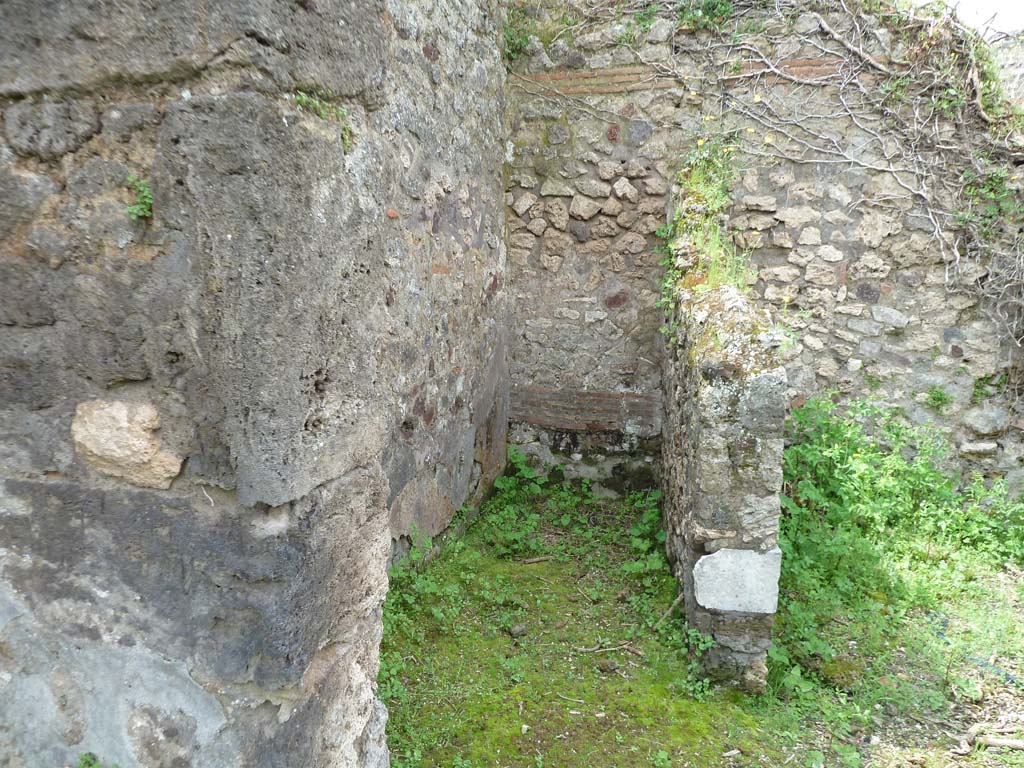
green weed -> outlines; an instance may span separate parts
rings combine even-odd
[[[333,97],[329,95],[319,95],[302,91],[296,91],[294,97],[296,105],[304,110],[313,114],[323,120],[335,123],[339,126],[339,136],[343,149],[347,152],[351,150],[354,144],[354,132],[348,117],[348,112],[346,108],[332,101]]]
[[[943,413],[947,407],[954,402],[954,398],[944,389],[938,385],[933,385],[925,392],[925,402],[931,409],[938,413]]]
[[[533,27],[533,22],[521,7],[513,4],[508,10],[507,22],[502,32],[502,51],[507,61],[512,62],[521,56],[529,42]]]
[[[521,450],[510,446],[508,469],[462,539],[449,543],[435,559],[424,558],[430,542],[418,540],[409,557],[394,567],[385,608],[379,693],[389,707],[388,736],[395,768],[460,765],[493,766],[497,754],[505,766],[575,765],[581,748],[595,749],[611,726],[620,736],[588,762],[596,768],[642,768],[660,753],[708,751],[699,765],[714,765],[732,722],[754,723],[743,708],[716,695],[699,672],[699,658],[712,641],[685,626],[678,616],[658,622],[676,595],[676,583],[667,566],[658,491],[637,492],[619,501],[596,499],[588,484],[564,482],[558,469],[533,467]],[[641,748],[652,727],[667,735],[663,748]],[[600,668],[596,662],[614,658],[618,666]],[[576,733],[571,740],[561,738],[568,728]],[[738,742],[755,749],[743,736]]]
[[[685,0],[679,4],[677,13],[680,24],[691,29],[701,29],[715,31],[720,31],[733,15],[734,10],[731,0]]]
[[[118,768],[118,764],[111,764],[106,767],[94,753],[81,753],[78,757],[76,768]]]
[[[969,169],[962,176],[963,188],[962,195],[966,203],[966,209],[957,215],[959,226],[975,225],[982,239],[991,239],[997,236],[1006,222],[1019,222],[1024,212],[1024,204],[1017,189],[1010,185],[1011,170],[1004,166],[988,166],[984,171],[980,172]]]
[[[905,425],[896,414],[863,401],[841,408],[828,399],[814,399],[792,413],[785,452],[780,603],[769,661],[769,695],[753,698],[712,687],[700,671],[700,658],[714,642],[675,616],[661,620],[677,592],[665,558],[659,494],[641,491],[617,502],[596,498],[588,484],[565,482],[558,468],[539,468],[513,447],[506,475],[461,538],[429,560],[430,541],[416,535],[410,556],[393,568],[385,610],[379,693],[389,707],[388,737],[395,767],[585,765],[595,768],[641,768],[668,763],[706,768],[721,765],[721,754],[739,748],[738,765],[869,765],[866,734],[896,729],[907,717],[946,720],[960,701],[974,700],[1010,672],[1020,677],[1019,659],[1024,658],[1024,622],[1017,607],[1024,594],[1015,574],[1024,562],[1024,504],[1009,497],[1004,483],[953,477],[944,470],[948,447],[937,434]],[[935,765],[943,764],[948,744],[934,742]],[[598,668],[598,659],[615,659],[617,667]]]
[[[1024,505],[1009,498],[1004,483],[987,484],[979,475],[964,485],[941,469],[948,449],[941,439],[925,430],[907,427],[892,414],[862,402],[841,410],[828,399],[815,399],[792,413],[790,445],[785,454],[782,532],[783,568],[775,644],[770,652],[770,684],[776,695],[797,702],[815,701],[838,732],[870,725],[874,706],[880,703],[900,711],[941,710],[949,698],[974,688],[985,668],[961,663],[993,652],[1011,658],[1020,653],[1020,640],[999,637],[1008,625],[1021,624],[1011,605],[993,609],[1000,599],[1003,568],[1024,564]],[[835,687],[844,691],[845,705],[837,707],[822,693]]]
[[[134,221],[145,218],[152,218],[153,214],[152,206],[153,204],[153,197],[150,185],[145,181],[133,175],[129,175],[124,184],[135,193],[135,202],[131,205],[127,206],[125,210],[129,217]]]
[[[992,374],[976,379],[973,386],[972,397],[972,403],[979,404],[991,397],[1004,394],[1008,384],[1008,376],[1006,372],[999,374]]]
[[[633,13],[631,18],[627,21],[623,30],[618,39],[618,43],[626,45],[632,45],[638,42],[650,29],[656,18],[658,7],[655,3],[651,3],[642,9]]]

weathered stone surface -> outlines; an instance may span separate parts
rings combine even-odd
[[[780,554],[775,547],[779,527],[783,425],[788,404],[787,377],[777,356],[779,341],[769,319],[732,285],[699,294],[679,291],[675,311],[680,320],[678,343],[668,347],[666,361],[666,417],[663,430],[663,481],[669,557],[684,593],[688,622],[715,637],[717,649],[706,658],[707,669],[717,675],[739,679],[756,688],[761,680],[772,622],[749,623],[745,617],[750,613],[775,611]]]
[[[750,210],[769,212],[774,212],[777,208],[777,199],[773,196],[767,196],[747,195],[742,198],[742,203],[744,207]]]
[[[569,218],[569,211],[565,204],[559,200],[546,202],[546,212],[548,219],[553,227],[560,230],[564,230],[568,224]]]
[[[153,488],[168,488],[180,470],[182,459],[162,448],[159,439],[153,434],[160,426],[159,414],[152,404],[96,400],[81,403],[77,406],[71,428],[71,432],[76,452],[93,468],[104,474],[124,479],[136,485]]]
[[[357,7],[335,4],[316,9],[280,0],[261,0],[256,4],[233,0],[209,9],[198,0],[153,8],[137,0],[129,0],[98,15],[92,8],[31,0],[14,0],[0,5],[0,49],[6,53],[0,64],[0,95],[11,96],[50,90],[88,89],[119,81],[150,82],[196,74],[226,58],[233,66],[259,64],[285,89],[316,83],[342,97],[371,92],[379,84],[386,61],[387,28],[379,21],[385,3],[375,0]]]
[[[894,308],[881,305],[876,305],[871,307],[871,314],[874,319],[882,324],[895,329],[903,329],[909,324],[910,318],[902,312]]]
[[[961,444],[959,448],[959,452],[962,456],[971,457],[985,457],[994,455],[999,449],[998,443],[990,441],[982,441],[978,442],[969,442]]]
[[[809,283],[817,285],[829,286],[834,285],[838,282],[835,267],[829,264],[813,261],[807,264],[805,275],[806,279]]]
[[[978,436],[987,437],[1003,434],[1008,428],[1010,423],[1010,413],[1004,406],[993,404],[985,404],[971,409],[964,413],[962,420],[965,425]]]
[[[575,189],[568,183],[560,179],[554,177],[545,179],[541,186],[540,193],[542,197],[552,197],[556,196],[567,197],[573,197],[576,193]]]
[[[819,211],[809,206],[795,206],[779,209],[774,214],[775,218],[790,227],[798,228],[817,221],[822,217]]]
[[[10,106],[4,114],[5,130],[11,145],[17,152],[26,155],[34,155],[44,160],[53,160],[79,147],[99,129],[99,120],[93,103],[87,100],[77,101],[45,101],[37,104],[29,99]]]
[[[698,605],[711,610],[770,614],[776,612],[778,599],[778,583],[781,570],[781,550],[774,548],[764,553],[751,550],[723,549],[700,558],[695,565],[693,573],[695,596]]]
[[[612,188],[616,197],[626,200],[632,203],[636,203],[639,197],[637,189],[625,178],[620,178],[614,183]]]
[[[512,207],[519,216],[524,216],[529,209],[537,202],[537,196],[529,192],[525,192],[518,197]]]
[[[0,639],[4,660],[0,764],[65,766],[89,748],[123,767],[352,766],[386,766],[383,708],[375,698],[381,609],[389,559],[402,552],[412,525],[434,536],[462,503],[472,503],[504,466],[508,401],[506,252],[501,89],[505,70],[493,41],[500,30],[497,8],[457,2],[296,3],[282,0],[153,6],[131,0],[92,7],[16,1],[0,4],[0,131],[0,507]],[[295,91],[332,93],[347,110],[352,142],[344,147],[340,126],[296,105]],[[129,173],[149,183],[155,199],[151,219],[129,220]],[[532,221],[550,215],[529,205],[517,233],[535,239]],[[518,175],[518,195],[533,194],[543,172]]]
[[[601,204],[581,195],[577,195],[573,197],[569,210],[570,217],[582,220],[589,220],[598,214],[602,208]]]
[[[588,178],[583,178],[575,182],[576,189],[584,195],[593,198],[607,197],[610,193],[611,189],[611,185],[606,182]]]
[[[9,235],[20,225],[29,222],[47,197],[56,191],[55,185],[47,177],[24,171],[18,171],[3,165],[0,169],[0,239]],[[0,163],[5,159],[0,149]]]

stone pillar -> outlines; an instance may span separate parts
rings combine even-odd
[[[663,476],[668,555],[683,591],[687,622],[715,640],[704,658],[705,670],[714,678],[739,680],[748,690],[762,690],[765,684],[765,663],[777,601],[781,554],[777,546],[786,391],[786,372],[776,361],[772,350],[779,345],[766,312],[755,307],[741,291],[730,285],[703,291],[679,291],[675,307],[679,328],[669,340],[665,370],[666,410],[663,438]]]

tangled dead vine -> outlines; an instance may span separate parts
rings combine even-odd
[[[851,200],[848,208],[891,209],[916,220],[930,234],[945,263],[947,289],[972,295],[1018,350],[1024,345],[1024,203],[1019,167],[1024,164],[1024,115],[1005,100],[988,47],[978,33],[960,23],[945,5],[899,8],[888,0],[737,0],[658,0],[587,0],[575,4],[555,39],[580,36],[613,22],[625,25],[621,43],[662,76],[673,76],[692,92],[716,95],[714,110],[723,130],[737,130],[743,154],[767,160],[835,166],[836,172],[859,169],[881,175],[887,185],[869,199]],[[699,27],[674,37],[675,56],[667,61],[646,58],[641,38],[630,25],[648,26],[656,16]],[[731,10],[731,16],[693,24],[709,1],[713,8]],[[753,134],[738,130],[741,125],[759,127]]]

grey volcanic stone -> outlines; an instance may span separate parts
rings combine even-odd
[[[281,88],[320,86],[340,95],[353,96],[377,86],[385,63],[386,29],[382,20],[384,2],[369,0],[356,4],[333,0],[310,3],[285,0],[229,0],[211,5],[197,0],[152,5],[141,0],[127,0],[104,6],[102,13],[89,6],[52,0],[9,0],[0,5],[0,48],[5,54],[0,61],[0,95],[16,95],[75,88],[92,88],[109,82],[172,80],[199,72],[230,50],[233,64],[253,64],[272,74]]]
[[[5,111],[5,129],[11,145],[21,154],[34,155],[45,160],[52,160],[78,148],[99,129],[99,123],[94,104],[89,100],[56,102],[46,101],[39,103],[28,101],[18,102]]]
[[[962,420],[965,425],[977,435],[983,437],[995,436],[1003,433],[1008,429],[1010,421],[1010,415],[1007,409],[1001,405],[991,404],[985,404],[971,409],[964,413]]]
[[[12,233],[16,227],[29,221],[49,195],[55,192],[56,188],[52,181],[44,176],[23,171],[19,172],[5,166],[0,168],[0,239]],[[0,162],[4,161],[3,153],[0,151]]]
[[[387,564],[413,526],[431,536],[447,527],[457,506],[474,503],[504,466],[508,407],[502,137],[504,67],[494,41],[499,32],[497,8],[445,0],[402,3],[294,0],[74,3],[16,0],[0,4],[0,505],[1,765],[66,765],[86,750],[125,768],[386,767],[385,712],[375,690]],[[344,147],[339,123],[298,107],[293,93],[301,88],[344,105],[354,141]],[[155,197],[151,220],[129,220],[127,174],[147,180]]]

